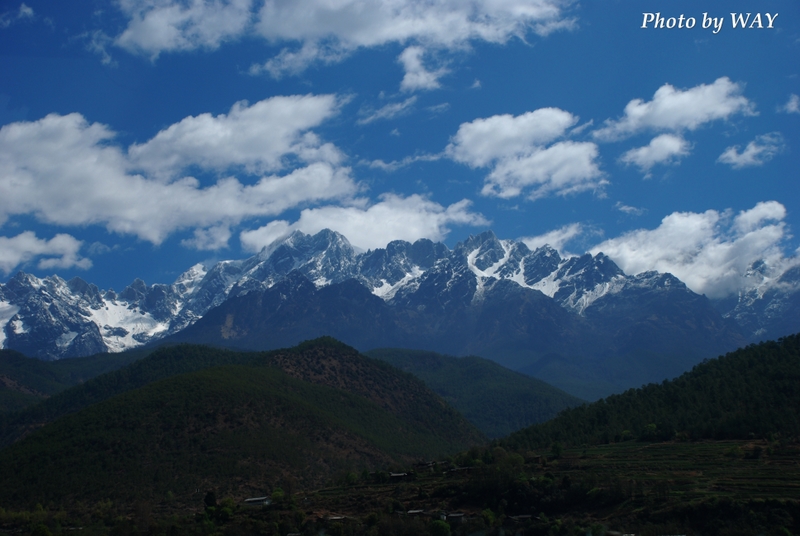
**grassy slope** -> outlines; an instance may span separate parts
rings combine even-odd
[[[491,361],[477,357],[458,358],[424,351],[397,349],[378,349],[367,352],[368,356],[383,360],[400,369],[411,373],[423,380],[431,389],[442,397],[489,437],[494,438],[505,436],[517,430],[552,418],[563,409],[581,404],[583,401],[541,381],[507,369]]]
[[[671,439],[677,435],[692,439],[765,437],[776,432],[790,437],[800,434],[800,333],[779,340],[746,347],[716,359],[706,361],[674,380],[630,390],[585,406],[570,409],[551,421],[522,430],[504,440],[504,444],[515,447],[542,447],[558,441],[573,445],[602,443],[624,438]]]

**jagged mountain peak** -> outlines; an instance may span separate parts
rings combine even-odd
[[[555,248],[545,244],[532,250],[524,242],[500,239],[489,229],[457,244],[452,250],[442,243],[420,238],[413,243],[394,239],[383,248],[360,252],[341,234],[326,228],[312,235],[297,231],[275,241],[251,258],[221,261],[211,266],[195,265],[179,275],[173,284],[148,284],[137,278],[121,292],[104,291],[78,277],[67,282],[55,275],[42,279],[20,272],[0,287],[0,322],[6,347],[36,347],[30,327],[49,322],[57,327],[36,336],[61,338],[61,344],[51,343],[41,357],[54,358],[79,355],[64,342],[76,333],[94,340],[88,347],[118,351],[148,342],[184,329],[230,298],[294,283],[300,287],[310,284],[319,289],[353,279],[389,306],[454,312],[458,308],[478,306],[490,294],[517,286],[527,291],[538,291],[567,311],[580,315],[612,296],[647,288],[691,292],[675,276],[653,272],[629,277],[603,252],[563,258]],[[753,306],[763,304],[764,315],[792,314],[794,301],[777,300],[787,295],[778,289],[786,287],[799,296],[800,268],[779,274],[766,263],[755,263],[750,269],[761,284],[757,292],[743,291],[731,316],[740,321]]]

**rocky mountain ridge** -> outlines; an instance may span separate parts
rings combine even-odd
[[[415,242],[393,241],[384,248],[358,253],[343,235],[326,229],[314,235],[297,232],[277,241],[248,259],[219,262],[208,268],[196,264],[170,284],[148,285],[138,279],[121,292],[103,291],[77,277],[67,281],[53,275],[42,279],[20,272],[0,287],[0,346],[44,359],[58,359],[108,351],[119,351],[139,346],[180,332],[229,299],[269,290],[292,274],[304,276],[317,290],[353,279],[388,306],[431,315],[465,314],[489,299],[491,307],[501,294],[512,295],[520,290],[535,291],[548,299],[550,314],[566,318],[577,327],[587,318],[598,318],[614,304],[618,310],[625,297],[654,291],[670,292],[670,296],[698,297],[672,275],[650,272],[629,276],[604,254],[564,258],[548,245],[532,250],[521,242],[498,239],[491,230],[472,237],[450,249],[446,245],[422,239]],[[726,318],[736,322],[751,341],[766,333],[773,338],[800,329],[800,268],[795,267],[770,284],[742,291],[739,296],[716,304]]]

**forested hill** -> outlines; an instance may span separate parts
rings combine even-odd
[[[413,374],[425,382],[427,386],[443,398],[490,438],[504,437],[515,431],[553,418],[564,408],[581,405],[584,401],[542,381],[506,368],[492,361],[475,356],[455,357],[426,351],[393,348],[371,350],[365,355],[385,361],[397,368]]]
[[[192,345],[163,348],[128,367],[99,377],[60,393],[16,415],[9,423],[7,437],[19,440],[0,450],[0,504],[31,507],[38,502],[73,503],[82,501],[151,499],[171,494],[184,505],[194,504],[197,489],[216,489],[238,498],[264,494],[288,478],[306,487],[322,485],[338,474],[406,465],[415,460],[446,456],[485,442],[485,436],[418,379],[330,338],[320,338],[289,349],[259,353],[239,353]]]
[[[751,345],[715,359],[705,361],[674,380],[630,390],[590,404],[566,410],[553,420],[524,429],[503,440],[503,445],[514,448],[546,447],[557,441],[566,445],[596,444],[629,439],[654,440],[687,439],[743,439],[780,434],[784,437],[800,436],[800,333],[774,341]]]
[[[448,406],[419,380],[378,360],[365,357],[352,348],[329,337],[322,337],[291,348],[266,352],[239,352],[197,345],[179,345],[159,348],[148,356],[126,367],[97,377],[59,393],[40,403],[17,412],[0,415],[0,446],[9,445],[31,430],[119,394],[139,388],[159,380],[215,366],[230,365],[268,366],[281,369],[289,375],[304,381],[346,391],[365,398],[424,429],[447,436],[457,445],[469,445],[481,442],[485,439],[482,434]]]

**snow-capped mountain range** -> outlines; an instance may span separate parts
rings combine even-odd
[[[103,291],[77,277],[67,282],[55,275],[42,279],[20,272],[0,287],[0,346],[47,360],[126,350],[176,334],[231,298],[266,291],[293,274],[303,276],[318,289],[354,279],[389,306],[430,312],[478,305],[499,282],[510,282],[522,288],[540,292],[573,316],[594,317],[614,304],[614,297],[633,296],[645,289],[672,287],[673,292],[695,295],[673,275],[650,272],[628,276],[604,254],[562,258],[555,249],[545,246],[532,250],[520,242],[499,239],[490,231],[474,236],[452,248],[425,239],[414,242],[394,241],[381,249],[358,253],[343,235],[325,229],[313,236],[297,232],[270,245],[249,259],[224,261],[208,267],[193,265],[172,284],[148,285],[138,279],[121,292]],[[800,268],[793,268],[766,286],[762,277],[758,286],[715,304],[723,316],[736,322],[747,339],[772,338],[800,330]]]

